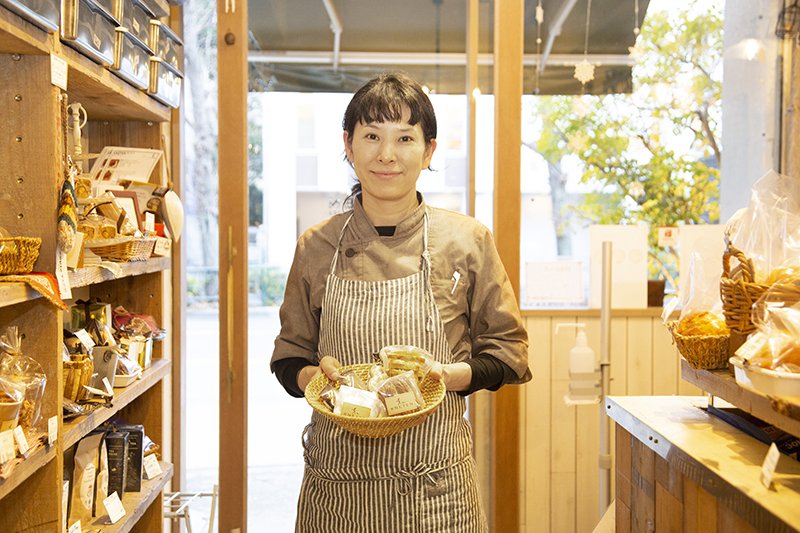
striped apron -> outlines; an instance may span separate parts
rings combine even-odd
[[[357,436],[342,429],[316,411],[303,434],[305,470],[299,498],[296,533],[427,532],[469,532],[482,533],[488,531],[480,502],[470,429],[465,417],[465,397],[448,391],[439,409],[421,424],[389,437],[376,439]],[[342,229],[327,279],[320,326],[319,354],[334,356],[344,365],[370,362],[383,345],[410,344],[427,349],[440,363],[451,363],[452,359],[430,283],[430,256],[428,250],[428,216],[426,211],[423,226],[423,250],[420,271],[407,277],[384,281],[345,280],[335,275],[338,253],[349,218]]]

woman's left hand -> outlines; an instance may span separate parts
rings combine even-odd
[[[444,364],[436,362],[432,365],[429,375],[430,378],[444,381],[446,390],[451,391],[461,391],[468,390],[471,383],[472,375],[472,369],[467,363],[463,362]]]

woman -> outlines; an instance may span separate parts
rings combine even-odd
[[[436,118],[430,101],[418,83],[402,74],[386,74],[373,79],[355,93],[342,120],[345,154],[357,177],[352,210],[332,217],[307,231],[299,238],[280,313],[281,331],[276,341],[270,368],[291,395],[301,397],[306,386],[319,371],[336,380],[339,366],[373,361],[372,355],[388,344],[409,344],[423,347],[436,358],[434,375],[444,381],[448,393],[440,408],[421,425],[379,440],[349,434],[315,411],[303,437],[306,467],[299,500],[296,531],[301,532],[482,532],[488,530],[479,499],[469,424],[465,419],[465,395],[483,388],[494,390],[507,383],[523,383],[531,378],[527,363],[527,339],[514,294],[488,230],[472,218],[426,205],[415,184],[422,170],[428,167],[436,147]]]

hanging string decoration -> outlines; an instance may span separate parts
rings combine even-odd
[[[538,0],[538,4],[536,8],[536,13],[535,17],[537,24],[536,53],[538,59],[535,66],[535,93],[536,95],[540,94],[540,69],[541,47],[542,41],[541,32],[544,19],[544,12],[542,4],[542,0]]]
[[[588,82],[594,80],[595,65],[588,61],[588,45],[590,22],[592,0],[588,0],[587,5],[585,36],[584,47],[584,59],[575,65],[574,77],[584,85]]]

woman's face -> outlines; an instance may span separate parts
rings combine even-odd
[[[353,167],[362,187],[363,200],[392,203],[405,201],[416,205],[416,182],[422,170],[429,166],[436,144],[435,138],[426,146],[422,129],[419,123],[412,126],[408,123],[410,112],[406,109],[401,122],[359,123],[355,126],[352,139],[344,131],[344,141],[346,154]]]

